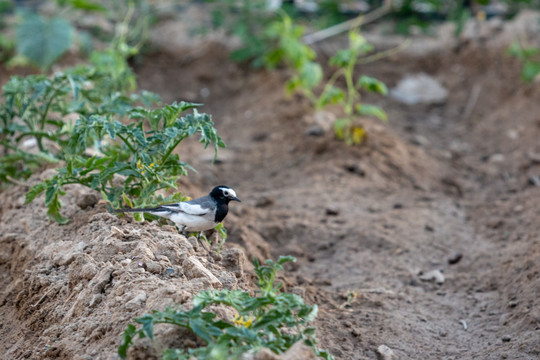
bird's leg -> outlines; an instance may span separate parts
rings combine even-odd
[[[177,228],[179,232],[179,234],[186,236],[185,232],[184,232],[186,228],[186,225],[182,225],[182,227],[177,226]]]
[[[197,239],[198,241],[206,252],[207,256],[209,253],[209,252],[205,246],[204,245],[202,239],[201,241],[201,237],[205,237],[204,238],[207,242],[206,236],[202,233],[204,232],[200,231],[197,236]]]

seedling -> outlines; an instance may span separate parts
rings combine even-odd
[[[283,61],[294,73],[286,84],[286,89],[289,94],[299,92],[309,100],[316,110],[320,110],[331,104],[337,104],[342,108],[345,116],[337,120],[334,125],[335,135],[349,144],[358,144],[362,142],[365,136],[365,130],[356,122],[356,116],[368,116],[377,118],[383,121],[387,121],[387,115],[381,108],[361,102],[361,90],[386,95],[387,89],[384,83],[372,77],[363,75],[355,80],[355,71],[356,67],[363,57],[373,51],[373,47],[357,31],[350,31],[349,36],[349,48],[338,51],[329,61],[329,65],[337,68],[320,90],[323,77],[323,71],[321,65],[315,61],[315,52],[301,41],[304,31],[302,27],[293,23],[290,17],[282,15],[281,21],[276,21],[266,34],[277,42],[276,48],[266,54],[265,63],[272,68]],[[342,78],[345,82],[345,91],[335,84]]]
[[[162,354],[162,359],[240,359],[242,355],[248,352],[257,352],[265,347],[278,354],[283,353],[298,341],[302,341],[307,345],[312,347],[317,355],[324,359],[334,359],[331,354],[316,347],[315,329],[307,325],[317,317],[318,305],[307,305],[299,295],[280,292],[281,284],[275,280],[277,271],[283,269],[282,264],[291,261],[295,261],[294,257],[279,257],[277,262],[268,259],[264,264],[254,261],[255,272],[258,277],[258,291],[255,297],[244,291],[236,290],[202,291],[194,297],[192,310],[168,308],[162,312],[154,310],[152,314],[148,314],[134,320],[138,325],[128,324],[117,352],[122,359],[126,358],[128,349],[137,337],[154,339],[154,326],[163,323],[177,325],[190,330],[207,344],[205,346],[193,349],[168,349]],[[220,304],[228,306],[236,310],[236,316],[231,319],[218,319],[215,313],[206,309],[210,306]]]

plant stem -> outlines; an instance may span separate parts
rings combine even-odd
[[[345,76],[347,88],[347,102],[345,107],[345,111],[348,116],[352,115],[353,108],[355,97],[356,99],[357,92],[354,86],[353,77],[354,69],[357,58],[356,54],[351,60],[347,66],[347,68],[345,72]]]
[[[40,131],[43,132],[45,127],[46,119],[51,105],[56,96],[57,92],[57,89],[54,89],[50,98],[45,107],[45,109],[42,114],[40,121]],[[36,138],[39,150],[42,152],[45,152],[42,141],[42,136],[37,136],[37,134],[36,133]]]
[[[136,152],[136,151],[123,135],[119,134],[116,135],[124,142],[124,143],[130,150],[134,155]]]
[[[165,164],[166,161],[171,154],[172,152],[176,147],[185,137],[186,136],[183,136],[177,140],[174,144],[174,145],[170,147],[163,157],[161,161],[161,164]]]

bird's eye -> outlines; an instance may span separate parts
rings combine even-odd
[[[228,197],[230,195],[228,191],[226,190],[223,191],[224,196]]]

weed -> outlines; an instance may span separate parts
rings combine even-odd
[[[122,359],[126,358],[128,349],[136,337],[154,339],[154,325],[163,323],[177,325],[190,330],[206,343],[206,346],[190,350],[168,349],[163,354],[161,359],[238,359],[247,352],[257,352],[265,347],[276,353],[283,353],[299,340],[313,348],[316,354],[325,359],[334,359],[326,350],[319,350],[316,346],[315,329],[307,326],[317,317],[318,305],[307,305],[299,295],[280,292],[281,283],[276,283],[276,272],[283,269],[282,264],[289,261],[296,261],[292,256],[282,257],[276,262],[268,259],[264,264],[254,263],[259,289],[255,297],[239,290],[202,291],[194,297],[192,309],[187,311],[169,308],[163,312],[157,311],[136,319],[137,326],[129,324],[124,332],[118,353]],[[204,311],[210,306],[220,304],[231,306],[238,314],[232,319],[216,319],[217,315],[210,311]]]
[[[337,68],[324,85],[323,90],[318,93],[323,77],[323,71],[321,65],[315,61],[315,53],[310,47],[302,43],[303,28],[293,23],[290,17],[283,15],[281,20],[273,24],[269,31],[269,35],[277,40],[277,47],[266,55],[266,62],[273,66],[281,62],[285,63],[294,73],[286,85],[288,93],[300,92],[312,103],[316,110],[320,110],[331,104],[340,105],[346,116],[339,119],[334,124],[335,135],[349,144],[360,144],[366,135],[363,128],[355,123],[355,115],[375,117],[383,121],[387,121],[387,115],[381,108],[360,102],[361,96],[360,90],[386,95],[387,89],[384,83],[372,77],[362,75],[355,81],[355,69],[359,62],[369,60],[364,56],[370,53],[374,48],[357,32],[352,30],[349,34],[349,48],[338,51],[330,60],[328,64]],[[338,87],[335,83],[343,77],[346,85],[345,91]]]
[[[220,254],[223,246],[225,243],[227,239],[228,235],[227,236],[227,231],[223,224],[221,223],[219,223],[216,227],[215,229],[219,237],[221,237],[217,245],[217,253]]]
[[[508,50],[508,54],[518,58],[523,64],[521,75],[522,80],[526,82],[531,82],[537,77],[540,72],[540,50],[537,46],[532,46],[522,45],[522,43],[518,41],[514,41],[510,46]]]

